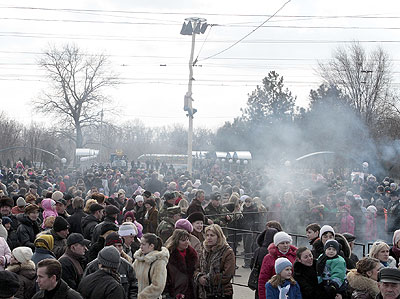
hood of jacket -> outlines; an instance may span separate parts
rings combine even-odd
[[[348,281],[350,286],[357,291],[364,291],[368,293],[371,297],[375,298],[378,293],[380,292],[379,290],[377,281],[374,280],[364,276],[358,273],[356,269],[352,269],[347,275],[347,279]]]
[[[163,260],[167,265],[170,255],[168,250],[166,247],[162,247],[161,251],[154,250],[146,254],[143,254],[142,250],[140,249],[135,252],[134,256],[135,260],[142,261],[146,263],[150,264],[157,260]]]
[[[274,243],[271,243],[268,247],[268,253],[273,257],[276,259],[279,257],[292,256],[295,258],[296,258],[296,254],[297,248],[291,244],[288,251],[286,254],[282,254]]]
[[[47,210],[52,211],[52,208],[51,203],[52,199],[43,199],[41,203],[43,210]]]
[[[336,233],[335,236],[336,241],[338,241],[341,246],[341,250],[343,251],[344,255],[346,258],[350,258],[351,254],[351,249],[349,244],[347,240],[342,234],[338,233]]]
[[[36,267],[33,261],[29,260],[28,262],[21,264],[17,264],[11,265],[7,267],[7,271],[10,271],[23,276],[30,280],[33,280],[36,276]]]
[[[263,247],[268,248],[268,247],[272,242],[273,244],[273,239],[274,235],[278,232],[275,228],[267,228],[258,236],[257,241],[257,243],[259,247]]]

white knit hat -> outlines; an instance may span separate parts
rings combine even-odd
[[[31,248],[25,246],[21,246],[14,249],[12,252],[13,255],[18,262],[22,264],[27,262],[30,261],[33,255]]]
[[[280,274],[284,269],[288,267],[292,267],[293,266],[291,262],[286,258],[280,257],[275,262],[275,270],[276,274]]]
[[[142,195],[138,195],[135,197],[135,201],[136,203],[140,202],[144,202],[144,199]]]
[[[335,232],[333,228],[329,225],[325,225],[321,227],[319,237],[322,238],[322,235],[328,232],[331,232],[334,236],[335,234]]]
[[[371,206],[368,206],[366,210],[371,213],[374,214],[378,213],[377,212],[377,208],[373,205],[369,205]]]
[[[286,233],[281,231],[282,232],[279,232],[274,235],[273,242],[275,245],[276,246],[283,242],[287,242],[292,243],[292,239],[291,236]]]
[[[130,222],[124,222],[119,228],[118,234],[122,237],[129,236],[135,236],[138,234],[138,230],[135,224],[134,224]]]

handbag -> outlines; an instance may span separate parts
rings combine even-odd
[[[251,272],[248,279],[248,287],[253,291],[258,289],[258,280],[260,272],[260,267],[261,266],[257,265],[251,270]]]

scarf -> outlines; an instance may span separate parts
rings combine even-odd
[[[279,294],[279,299],[285,299],[288,297],[286,297],[290,289],[291,285],[290,282],[288,285],[284,287],[278,286]]]
[[[68,247],[67,247],[65,252],[60,258],[66,257],[67,258],[71,261],[74,266],[75,270],[77,273],[78,277],[82,277],[83,273],[83,269],[81,263],[79,262],[83,260],[83,257],[72,252],[70,248]]]
[[[393,246],[392,248],[392,252],[396,255],[395,256],[399,258],[400,256],[400,250],[397,246]]]

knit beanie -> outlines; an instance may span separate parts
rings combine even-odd
[[[125,213],[124,217],[124,221],[126,221],[126,218],[129,217],[133,220],[131,221],[135,220],[134,212],[133,211],[129,211]]]
[[[122,238],[120,236],[117,232],[111,232],[105,239],[105,246],[108,246],[119,243],[122,244],[123,242]]]
[[[16,205],[19,207],[24,207],[26,204],[26,202],[24,198],[23,197],[19,197],[16,201]]]
[[[69,228],[69,224],[67,220],[61,216],[57,216],[54,222],[53,227],[53,228],[55,232],[59,232],[65,230]]]
[[[332,247],[336,249],[337,253],[339,253],[339,249],[340,247],[339,243],[335,240],[333,239],[329,239],[331,240],[327,240],[324,246],[324,251],[329,248]]]
[[[54,247],[54,239],[52,235],[48,235],[44,234],[37,237],[34,242],[34,246],[37,247],[46,249],[50,251],[52,251]]]
[[[273,242],[275,245],[276,246],[283,242],[287,242],[292,243],[292,239],[290,235],[289,235],[285,232],[281,231],[283,232],[279,232],[274,235]]]
[[[280,274],[284,269],[288,267],[292,267],[292,263],[286,258],[280,257],[275,262],[275,270],[276,274]]]
[[[118,234],[122,237],[129,236],[135,236],[138,234],[138,230],[135,224],[134,224],[130,222],[124,222],[119,228]]]
[[[20,246],[22,247],[18,247],[13,250],[12,253],[15,258],[19,263],[23,264],[31,260],[33,253],[31,248],[24,246]]]
[[[392,239],[393,245],[393,246],[397,247],[397,244],[400,240],[400,229],[398,230],[396,230],[393,235],[393,241]]]
[[[12,221],[10,217],[4,216],[2,218],[2,223],[3,225],[8,223],[12,223]]]
[[[118,268],[120,264],[120,254],[118,250],[113,246],[106,246],[98,253],[98,257],[97,257],[99,264],[103,265],[105,267],[114,269],[118,269]]]
[[[335,232],[333,228],[329,225],[325,225],[321,227],[319,237],[322,238],[322,235],[328,232],[331,232],[335,237]]]
[[[144,202],[144,200],[143,196],[139,195],[138,194],[135,198],[135,201],[136,203],[140,202]]]
[[[175,226],[176,229],[181,229],[185,230],[190,233],[193,231],[193,227],[191,223],[186,219],[180,219],[176,221]]]

